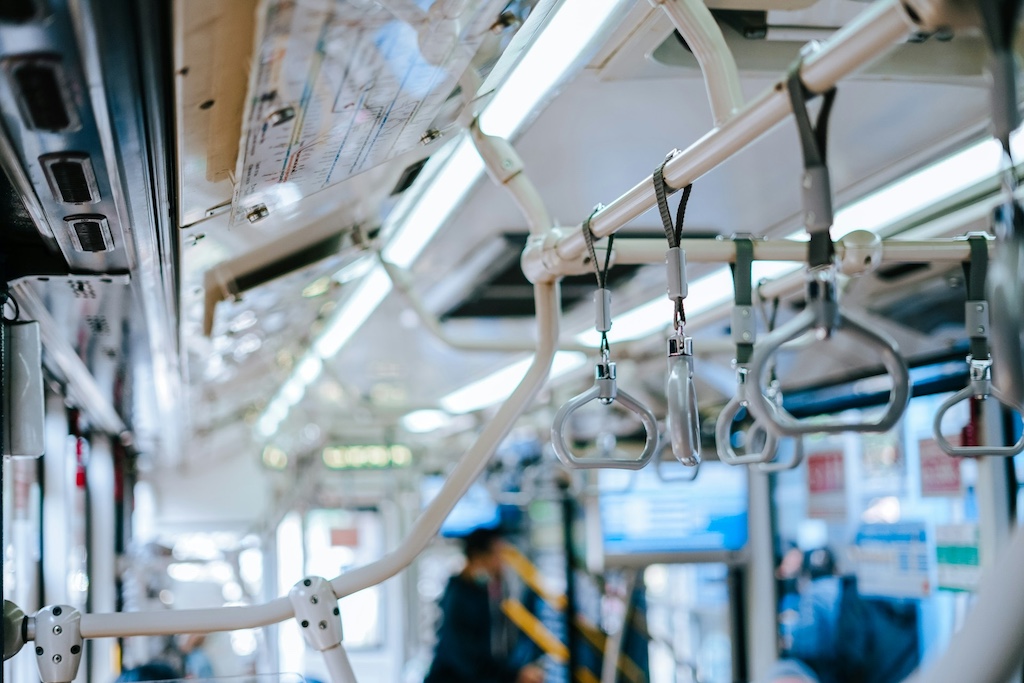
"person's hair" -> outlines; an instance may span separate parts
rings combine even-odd
[[[836,565],[835,558],[831,550],[827,548],[818,548],[806,552],[804,559],[804,570],[811,579],[815,579],[834,575],[836,571]]]
[[[500,533],[496,529],[478,528],[471,532],[462,539],[463,549],[465,555],[467,559],[471,560],[477,557],[488,555],[494,551],[496,546],[501,539]]]

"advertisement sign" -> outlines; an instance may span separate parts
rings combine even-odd
[[[930,438],[919,442],[921,481],[921,495],[934,497],[947,496],[961,496],[961,483],[960,459],[949,456],[941,450],[936,442]]]
[[[845,520],[847,516],[846,485],[843,453],[839,451],[827,451],[809,454],[807,457],[808,515],[811,518],[831,520]]]
[[[974,523],[938,525],[935,532],[938,569],[938,585],[940,590],[960,592],[977,590],[981,573],[980,562],[978,525]]]
[[[895,598],[925,598],[930,596],[938,583],[936,555],[934,542],[924,521],[889,524],[862,524],[858,531],[852,555],[855,560],[858,590],[862,595]]]

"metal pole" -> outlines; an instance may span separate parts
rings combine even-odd
[[[90,441],[90,456],[86,474],[86,482],[88,494],[88,537],[89,601],[90,611],[113,612],[117,609],[115,531],[115,471],[111,441],[109,436],[102,434],[92,434]],[[95,683],[106,683],[115,677],[112,668],[113,642],[109,639],[89,641],[89,678]]]
[[[777,657],[777,615],[775,591],[771,488],[768,474],[757,472],[752,467],[749,471],[748,486],[749,507],[748,520],[748,541],[749,559],[745,576],[746,627],[745,640],[747,659],[747,674],[751,680],[759,680],[767,674],[769,668]]]
[[[563,489],[562,501],[563,547],[565,558],[565,585],[566,605],[564,611],[566,642],[568,653],[567,666],[567,680],[573,680],[577,665],[578,652],[577,647],[578,640],[576,625],[576,596],[575,587],[574,532],[575,502],[569,493],[567,489]]]

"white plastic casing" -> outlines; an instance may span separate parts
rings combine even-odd
[[[343,639],[342,625],[336,597],[329,582],[321,577],[306,577],[294,585],[288,595],[304,638],[311,647],[322,652],[340,644]]]
[[[80,628],[81,614],[73,607],[66,605],[45,607],[34,616],[35,633],[34,642],[37,663],[42,683],[69,683],[76,678],[82,654],[83,642]]]

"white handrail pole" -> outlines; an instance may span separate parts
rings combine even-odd
[[[652,5],[661,6],[686,42],[700,66],[704,78],[710,106],[715,125],[720,126],[732,117],[744,104],[736,62],[717,22],[702,0],[649,0]]]
[[[558,286],[552,283],[535,286],[539,336],[537,351],[533,363],[520,385],[504,404],[449,475],[437,496],[418,518],[403,543],[380,560],[342,575],[331,582],[336,595],[340,598],[386,580],[410,564],[436,534],[447,515],[484,469],[491,455],[509,433],[515,421],[530,404],[546,381],[557,346],[559,319]]]

